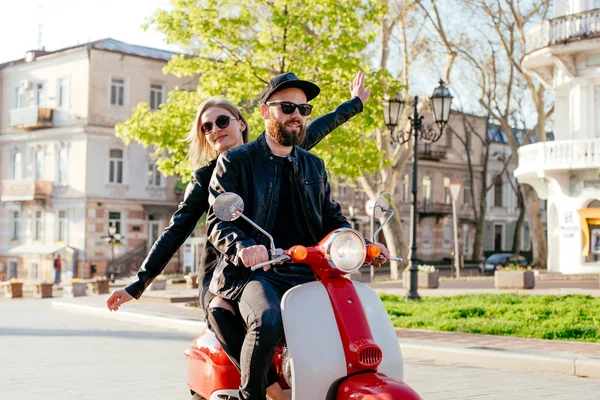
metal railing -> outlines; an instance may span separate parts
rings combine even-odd
[[[519,156],[519,164],[514,174],[518,176],[533,172],[553,170],[586,169],[600,168],[600,138],[595,139],[589,139],[567,140],[539,143],[523,146],[518,150]]]
[[[587,11],[575,14],[566,15],[549,20],[545,20],[541,23],[531,28],[526,34],[526,54],[530,53],[548,46],[596,37],[600,37],[600,8]]]

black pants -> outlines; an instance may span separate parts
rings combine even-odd
[[[294,286],[314,280],[314,276],[311,270],[305,266],[286,265],[274,268],[268,271],[255,271],[252,277],[242,292],[238,300],[239,313],[235,315],[224,309],[207,307],[214,296],[204,295],[203,303],[207,312],[208,323],[232,361],[241,372],[240,398],[248,400],[266,400],[266,387],[278,381],[279,377],[276,372],[271,366],[276,346],[283,339],[284,335],[280,307],[281,300],[285,292]]]

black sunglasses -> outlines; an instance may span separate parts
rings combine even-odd
[[[235,120],[239,120],[235,118],[227,115],[221,115],[216,118],[214,123],[218,128],[223,129],[227,128],[229,126],[230,122],[231,119]],[[201,126],[201,131],[206,135],[212,133],[213,127],[213,122],[204,122]]]
[[[313,107],[313,105],[307,104],[297,104],[292,102],[282,101],[273,101],[264,103],[269,106],[278,104],[281,108],[281,111],[285,114],[292,114],[297,107],[301,116],[306,116],[310,115]]]

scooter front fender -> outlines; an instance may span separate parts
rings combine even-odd
[[[367,372],[353,375],[342,381],[338,387],[335,400],[422,400],[420,396],[411,388],[406,384],[402,382],[374,372]]]

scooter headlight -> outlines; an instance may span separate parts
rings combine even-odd
[[[358,232],[348,228],[343,228],[334,233],[330,238],[327,244],[327,258],[331,266],[345,273],[352,273],[358,270],[364,263],[366,256],[366,246],[364,238]]]

